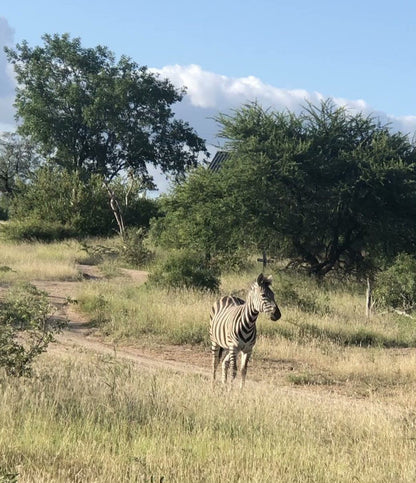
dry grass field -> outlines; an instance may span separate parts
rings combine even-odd
[[[0,283],[4,290],[18,279],[43,281],[42,289],[65,282],[69,297],[78,299],[68,315],[77,314],[77,322],[89,320],[88,331],[66,331],[37,362],[32,379],[13,379],[0,372],[0,481],[39,482],[216,482],[224,480],[235,482],[412,482],[416,480],[416,325],[413,320],[390,314],[375,314],[369,322],[365,319],[363,290],[358,286],[331,281],[319,285],[300,276],[275,272],[274,291],[283,315],[281,321],[272,322],[261,316],[259,320],[259,336],[244,392],[224,389],[219,384],[212,390],[209,377],[208,313],[215,296],[186,290],[167,292],[139,282],[128,273],[116,271],[110,276],[81,280],[77,264],[83,261],[83,251],[75,243],[0,245],[0,265],[13,269],[0,271]],[[243,295],[256,272],[224,275],[220,291]]]

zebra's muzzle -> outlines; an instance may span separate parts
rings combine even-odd
[[[278,307],[276,305],[276,307],[272,313],[271,311],[270,318],[272,321],[276,321],[280,319],[281,317],[281,313]]]

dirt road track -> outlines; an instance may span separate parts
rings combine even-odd
[[[77,347],[102,355],[109,355],[132,362],[140,366],[155,370],[169,370],[177,372],[198,374],[209,377],[209,353],[201,360],[201,356],[186,348],[172,347],[164,347],[159,351],[149,351],[145,353],[144,350],[129,346],[109,343],[90,327],[88,319],[72,304],[67,301],[76,298],[82,282],[72,281],[33,281],[37,288],[46,292],[52,305],[56,308],[55,317],[68,320],[68,327],[56,337],[56,343],[50,345],[48,351],[55,354],[68,351]],[[92,283],[103,278],[96,266],[78,265],[79,270],[85,280]],[[124,269],[123,276],[129,277],[136,283],[140,284],[145,282],[148,274],[144,271]],[[189,361],[195,358],[195,364]]]

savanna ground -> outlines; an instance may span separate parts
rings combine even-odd
[[[365,320],[363,287],[331,280],[320,285],[298,275],[274,271],[274,288],[283,318],[273,323],[261,315],[259,322],[259,336],[244,392],[224,390],[219,384],[211,389],[208,314],[215,295],[185,290],[169,292],[145,284],[146,273],[123,269],[108,261],[97,266],[76,242],[53,244],[0,244],[1,291],[24,279],[49,293],[55,317],[67,317],[69,326],[36,364],[32,379],[12,379],[1,372],[0,429],[0,481],[43,482],[200,482],[236,481],[247,482],[412,482],[416,480],[416,321],[393,314],[375,314],[370,321]],[[225,275],[222,279],[221,292],[242,296],[259,269],[254,268],[246,273]]]

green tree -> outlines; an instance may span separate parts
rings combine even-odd
[[[380,124],[373,117],[350,113],[346,108],[336,106],[328,100],[317,106],[308,105],[301,115],[266,111],[257,105],[245,106],[233,116],[219,116],[222,126],[221,135],[227,139],[227,146],[234,154],[222,173],[228,181],[227,191],[240,192],[240,205],[244,206],[243,219],[260,244],[292,258],[293,263],[306,266],[309,272],[321,276],[338,266],[347,269],[364,267],[364,254],[394,256],[398,251],[415,249],[416,183],[415,148],[403,134],[390,132],[389,128]]]
[[[8,195],[13,195],[17,180],[26,181],[33,173],[36,168],[40,166],[41,158],[37,153],[34,144],[28,140],[21,138],[18,134],[5,132],[0,135],[0,193]]]
[[[168,80],[163,80],[123,55],[117,63],[113,54],[106,47],[82,48],[80,38],[71,39],[68,34],[61,35],[43,35],[44,45],[31,48],[25,40],[14,49],[6,48],[7,58],[14,66],[18,83],[16,101],[17,116],[21,119],[20,133],[29,136],[40,145],[41,151],[49,160],[70,171],[77,171],[85,175],[98,174],[102,176],[107,185],[113,211],[122,233],[124,229],[122,214],[109,183],[122,172],[128,172],[143,179],[149,180],[148,165],[152,164],[165,173],[171,173],[176,177],[181,176],[188,167],[196,165],[199,153],[205,151],[205,143],[186,122],[174,118],[171,105],[182,100],[185,91],[174,87]]]
[[[35,222],[45,223],[45,221],[67,227],[71,232],[80,236],[109,234],[117,228],[110,208],[108,204],[107,192],[103,184],[101,176],[94,174],[86,181],[82,179],[78,172],[70,172],[55,166],[44,165],[32,177],[30,183],[21,183],[17,185],[18,193],[12,201],[10,209],[12,221]]]
[[[194,253],[198,252],[213,263],[218,263],[224,268],[238,268],[244,256],[243,243],[243,235],[238,232],[240,212],[236,208],[237,201],[233,197],[233,193],[226,192],[222,173],[215,173],[200,166],[191,172],[185,182],[176,185],[171,194],[160,197],[160,218],[153,220],[151,228],[151,235],[155,243],[167,248],[186,249]]]
[[[352,113],[327,101],[318,106],[309,105],[300,115],[263,109],[257,104],[245,105],[230,115],[220,115],[218,119],[229,157],[218,173],[196,174],[175,190],[165,206],[166,216],[158,224],[168,230],[160,237],[176,246],[202,247],[215,254],[240,247],[254,247],[258,250],[266,249],[267,253],[288,257],[293,265],[304,267],[309,273],[322,276],[337,267],[346,270],[367,270],[371,262],[382,256],[391,258],[401,251],[414,252],[416,237],[416,181],[415,148],[403,134],[391,132],[372,117]]]
[[[108,201],[108,195],[101,176],[96,174],[92,175],[86,180],[81,177],[77,171],[69,172],[56,166],[45,164],[32,175],[30,182],[24,183],[19,181],[16,186],[16,194],[11,201],[9,210],[11,218],[10,222],[2,228],[8,237],[14,239],[28,239],[35,238],[49,240],[78,236],[82,237],[90,235],[110,235],[117,231],[117,226]],[[123,211],[123,216],[128,226],[148,228],[150,223],[150,219],[158,216],[157,201],[141,197],[141,191],[119,177],[110,183],[110,187],[121,201],[119,206]]]

